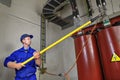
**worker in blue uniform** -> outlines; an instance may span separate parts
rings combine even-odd
[[[34,49],[30,47],[31,41],[31,40],[33,37],[33,35],[25,34],[23,34],[20,38],[20,40],[23,45],[23,47],[15,51],[11,54],[9,55],[11,56],[6,57],[5,61],[4,62],[4,66],[10,68],[15,69],[16,74],[15,79],[16,80],[37,80],[36,77],[35,72],[36,74],[36,66],[40,66],[41,62],[40,56],[39,52],[38,52]],[[23,62],[29,58],[33,56],[34,58],[34,59],[26,64],[26,65],[23,66],[22,63]]]

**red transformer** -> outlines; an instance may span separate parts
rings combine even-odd
[[[80,55],[80,51],[84,45],[85,43],[86,44],[86,40],[88,39],[88,42],[87,45],[84,46],[86,47],[84,47],[80,56],[77,62],[78,76],[78,80],[103,80],[100,64],[99,56],[98,53],[98,49],[96,43],[95,37],[92,35],[83,35],[84,36],[79,36],[74,38],[75,45],[76,55],[77,57],[79,53]],[[88,38],[90,36],[89,40]]]
[[[97,34],[98,45],[100,50],[101,56],[101,61],[103,65],[103,68],[105,80],[120,80],[120,58],[119,59],[120,55],[120,26],[115,26],[117,27],[113,27],[107,28],[103,30],[102,30],[99,32]]]

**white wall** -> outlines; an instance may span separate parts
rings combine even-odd
[[[57,74],[63,73],[64,71],[63,56],[62,55],[63,53],[62,50],[63,52],[62,48],[62,44],[60,44],[56,46],[46,52],[47,53],[46,58],[46,62],[45,66],[47,67],[47,71],[50,73]],[[48,46],[57,40],[61,37],[61,32],[60,28],[56,25],[52,23],[48,23],[47,30],[47,46]],[[47,74],[43,74],[45,75],[41,75],[41,80],[49,80],[47,79],[52,80],[63,80],[63,78],[58,76],[49,75]]]
[[[62,43],[63,49],[62,47],[63,51],[63,55],[64,65],[64,69],[66,73],[71,67],[72,67],[75,62],[76,57],[75,54],[74,41],[75,40],[71,37],[69,38],[62,42],[64,43]],[[78,80],[77,78],[78,76],[77,75],[77,71],[76,64],[73,69],[70,71],[68,75],[69,75],[71,80]]]

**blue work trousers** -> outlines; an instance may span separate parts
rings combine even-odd
[[[37,80],[36,77],[36,75],[31,75],[31,76],[23,78],[15,77],[15,80]]]

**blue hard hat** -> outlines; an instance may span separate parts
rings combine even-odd
[[[24,34],[20,37],[20,41],[22,41],[24,38],[29,37],[30,37],[32,40],[33,36],[34,35]]]

